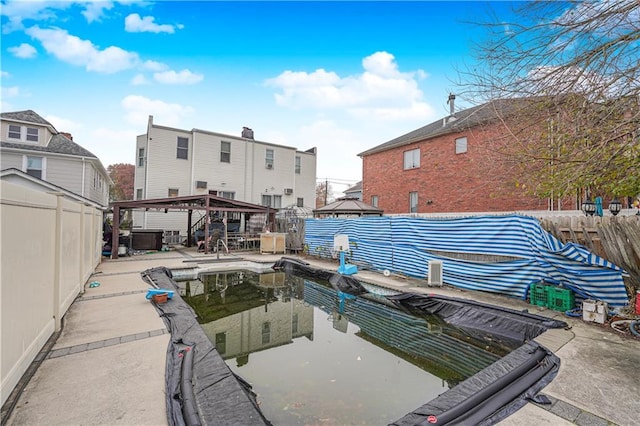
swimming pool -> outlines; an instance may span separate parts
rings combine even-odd
[[[194,310],[205,333],[232,370],[251,384],[264,415],[275,425],[312,424],[387,424],[442,393],[491,364],[514,348],[497,339],[487,340],[460,328],[449,326],[431,315],[417,316],[395,309],[373,295],[371,299],[351,297],[333,289],[328,282],[311,280],[283,272],[257,273],[249,271],[234,271],[201,275],[199,280],[180,282],[181,294]]]

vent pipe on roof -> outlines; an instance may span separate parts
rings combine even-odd
[[[448,101],[447,101],[450,107],[450,114],[452,117],[455,113],[454,102],[455,104],[455,95],[452,93],[449,94]]]
[[[243,127],[241,135],[243,138],[250,139],[254,140],[254,135],[253,130],[247,127]]]

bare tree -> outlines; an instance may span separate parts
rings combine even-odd
[[[496,159],[514,169],[522,187],[541,197],[562,197],[586,191],[588,196],[598,195],[637,196],[640,192],[640,2],[636,0],[606,0],[579,2],[526,2],[514,11],[516,22],[505,22],[494,16],[489,22],[481,24],[487,29],[487,38],[474,48],[479,65],[460,71],[462,97],[475,103],[493,102],[508,99],[495,107],[496,118],[503,121],[507,132],[490,148]]]

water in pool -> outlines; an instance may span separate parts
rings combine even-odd
[[[337,292],[327,283],[313,281],[280,272],[258,274],[247,271],[202,275],[199,280],[180,282],[184,299],[193,307],[205,332],[232,370],[252,385],[264,415],[275,425],[325,425],[389,424],[492,363],[512,349],[485,336],[477,336],[449,327],[433,318],[411,315],[384,304],[382,296],[355,297]]]

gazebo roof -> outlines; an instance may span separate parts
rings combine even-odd
[[[330,215],[335,216],[341,215],[378,216],[382,216],[383,210],[365,203],[355,198],[344,197],[339,199],[332,203],[317,209],[313,209],[314,216]]]

